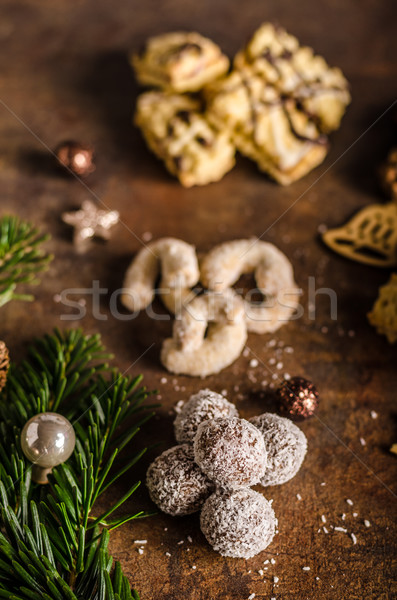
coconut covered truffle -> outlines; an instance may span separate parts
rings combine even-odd
[[[277,520],[270,503],[259,493],[248,488],[230,492],[216,492],[207,499],[202,509],[200,519],[201,529],[207,540],[214,550],[227,557],[233,557],[250,558],[262,551],[272,542],[277,526]]]
[[[181,411],[177,416],[174,422],[174,428],[176,440],[180,443],[189,442],[193,442],[194,437],[200,424],[205,421],[223,417],[238,417],[238,412],[235,405],[226,400],[222,395],[208,389],[204,389],[191,396],[189,400],[185,403]]]
[[[146,483],[151,499],[162,511],[173,516],[190,514],[198,511],[206,499],[213,490],[213,485],[195,463],[193,450],[190,445],[186,444],[170,448],[157,457],[147,470]]]
[[[279,485],[288,481],[294,477],[299,470],[303,462],[307,449],[307,441],[303,432],[289,419],[270,413],[265,413],[261,415],[250,419],[250,423],[257,427],[263,436],[267,454],[267,466],[264,474],[261,478],[260,483],[264,486]]]
[[[253,425],[245,420],[234,417],[232,418],[219,418],[201,423],[198,428],[194,441],[194,456],[196,462],[209,479],[222,488],[229,489],[236,489],[257,484],[263,476],[266,466],[266,453],[264,439],[260,431]]]

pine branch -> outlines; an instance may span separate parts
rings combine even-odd
[[[57,332],[38,340],[31,349],[27,360],[11,368],[6,388],[0,396],[0,521],[3,531],[0,535],[0,598],[19,600],[128,600],[140,597],[132,590],[118,563],[112,568],[112,560],[108,552],[109,532],[129,521],[149,515],[141,511],[120,515],[119,511],[139,486],[138,481],[103,513],[96,514],[95,506],[98,498],[124,474],[129,473],[146,450],[137,450],[124,466],[115,468],[120,456],[151,415],[149,406],[143,406],[148,393],[141,386],[141,377],[131,379],[108,367],[104,359],[108,358],[98,336],[85,336],[79,331]],[[72,420],[76,435],[76,449],[69,461],[55,468],[46,487],[32,483],[30,465],[22,453],[19,438],[24,423],[35,414],[49,410],[60,412]],[[134,426],[124,427],[134,417]]]
[[[52,256],[45,254],[40,245],[50,237],[41,234],[30,223],[22,221],[14,216],[2,216],[0,220],[0,307],[14,299],[29,301],[34,300],[32,295],[21,294],[17,293],[17,287],[22,283],[38,284],[37,275],[48,268],[48,264],[52,260]]]

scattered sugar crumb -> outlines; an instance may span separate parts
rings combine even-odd
[[[282,362],[281,361],[276,364],[276,368],[279,370],[281,370],[283,367],[284,366]]]
[[[134,540],[134,543],[137,544],[142,545],[147,544],[147,540],[146,539],[144,540]]]
[[[255,368],[258,367],[259,363],[257,359],[253,358],[253,360],[252,358],[249,364],[251,368]]]
[[[319,224],[317,228],[318,233],[323,234],[328,231],[328,228],[326,224],[322,223],[323,224]]]
[[[335,525],[334,530],[340,532],[347,533],[347,529],[342,527],[336,526]]]
[[[306,571],[310,571],[310,567],[309,566],[305,566],[301,568],[303,569],[301,570]]]
[[[272,365],[276,364],[276,359],[273,357],[268,360],[270,361],[268,361],[270,365]]]
[[[233,388],[234,392],[238,392],[240,388],[239,389],[239,385],[234,385],[234,386]]]
[[[323,482],[319,485],[324,486],[326,485],[326,482]]]
[[[284,352],[290,354],[294,353],[294,351],[293,347],[289,346],[287,346],[284,348]]]
[[[168,527],[164,527],[164,531],[168,531]]]
[[[184,405],[184,400],[179,400],[175,406],[174,409],[177,414],[179,414],[181,412],[182,408]]]
[[[378,414],[375,410],[371,410],[370,414],[372,419],[376,419],[378,418]]]
[[[327,522],[326,519],[325,515],[323,514],[322,513],[321,518],[322,522],[325,523]]]
[[[274,576],[273,578],[273,582],[276,583],[280,582],[279,581],[279,577],[278,576]]]
[[[221,391],[221,395],[223,396],[227,396],[228,392],[226,389],[224,389]]]
[[[364,438],[362,437],[360,437],[360,442],[362,446],[366,446],[366,442]]]
[[[284,380],[289,381],[291,379],[291,375],[287,372],[285,374],[284,372],[283,378],[284,376]]]
[[[300,501],[302,500],[302,496],[298,493],[296,495],[297,500]]]
[[[246,347],[243,351],[243,355],[244,357],[248,357],[250,352],[250,350]]]
[[[349,534],[351,535],[351,538],[354,545],[357,543],[357,538],[355,534],[353,533]]]
[[[275,339],[270,340],[267,344],[267,347],[271,348],[277,345],[275,344],[277,343]]]
[[[272,375],[272,379],[274,380],[278,379],[279,376],[275,373]]]
[[[367,528],[371,527],[371,524],[369,520],[365,519],[364,522],[365,527],[367,527]]]
[[[317,575],[315,579],[318,581],[320,580],[320,579]]]
[[[196,570],[197,566],[196,568],[196,565],[193,565],[192,568],[194,570]]]
[[[358,515],[358,513],[357,512],[353,512],[353,516],[355,519]]]
[[[171,557],[171,553],[169,552],[165,552],[165,554],[167,557]]]
[[[153,238],[153,234],[151,232],[147,231],[148,232],[144,232],[141,237],[144,242],[148,242]]]
[[[166,377],[162,377],[160,380],[160,383],[165,384],[167,383],[167,379]]]
[[[346,503],[351,506],[353,506],[354,503],[353,502],[349,497],[347,500],[346,498]]]

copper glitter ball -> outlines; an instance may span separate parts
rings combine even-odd
[[[282,412],[292,419],[296,420],[303,419],[313,416],[319,404],[319,395],[316,388],[312,382],[302,377],[294,377],[289,380],[284,380],[280,387],[278,388],[277,393],[279,399]]]
[[[73,141],[64,141],[55,150],[56,156],[61,166],[79,176],[86,176],[95,170],[95,166],[93,161],[94,155],[92,147]]]

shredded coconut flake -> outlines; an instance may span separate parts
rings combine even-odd
[[[336,526],[335,525],[334,530],[340,532],[347,533],[347,529],[342,527]]]
[[[252,593],[248,598],[248,600],[253,600],[255,597],[255,593]]]
[[[367,528],[371,527],[371,524],[369,520],[365,519],[364,522],[365,527],[367,527]]]
[[[310,567],[309,566],[305,566],[301,568],[303,569],[301,570],[306,571],[310,571]]]
[[[137,544],[142,545],[147,544],[147,540],[134,540],[134,543]]]
[[[354,503],[353,502],[349,497],[347,500],[346,498],[346,502],[349,506],[353,506]]]
[[[372,410],[371,410],[370,414],[372,419],[377,419],[378,417],[378,413],[376,411]]]
[[[299,501],[303,500],[302,499],[302,496],[298,493],[297,492],[296,497],[298,500]]]
[[[326,523],[326,518],[324,514],[322,516],[321,514],[321,519],[323,523]]]
[[[357,538],[355,534],[353,533],[351,533],[351,538],[354,545],[357,543]]]
[[[366,446],[366,442],[364,438],[362,437],[360,437],[360,443],[362,446]]]

